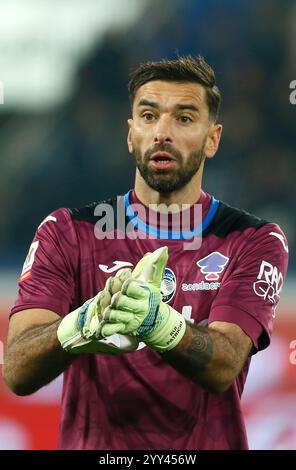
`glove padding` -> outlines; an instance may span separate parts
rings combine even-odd
[[[116,333],[133,335],[142,340],[153,349],[163,352],[167,351],[175,347],[180,341],[185,333],[186,325],[185,320],[182,315],[162,301],[162,295],[160,289],[164,271],[168,257],[167,247],[162,247],[151,253],[147,253],[139,262],[133,271],[132,276],[123,283],[121,291],[113,295],[110,306],[104,310],[103,315],[105,324],[102,326],[101,333],[104,337]]]
[[[82,306],[65,316],[59,326],[57,332],[58,338],[63,348],[69,352],[76,354],[87,353],[120,354],[127,352],[134,351],[138,346],[138,342],[137,338],[123,335],[113,334],[107,338],[103,338],[101,334],[101,330],[103,323],[103,310],[110,304],[112,296],[120,291],[123,284],[131,275],[131,270],[127,268],[119,270],[115,277],[108,278],[104,289],[91,299],[87,300]]]

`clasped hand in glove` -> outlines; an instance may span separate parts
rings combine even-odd
[[[180,341],[185,333],[186,325],[185,320],[181,314],[162,301],[161,286],[164,271],[168,258],[168,254],[167,247],[162,247],[151,253],[147,253],[139,262],[133,271],[132,276],[125,280],[120,291],[113,295],[110,305],[103,312],[103,324],[101,330],[101,336],[109,336],[115,333],[125,334],[136,337],[143,341],[149,346],[157,351],[164,352],[174,348]]]
[[[109,277],[103,290],[99,292],[96,296],[86,301],[82,306],[66,315],[61,322],[56,333],[63,348],[69,352],[76,354],[85,353],[94,353],[117,354],[133,351],[137,348],[138,344],[137,338],[124,335],[118,335],[111,333],[111,337],[103,338],[101,331],[103,323],[103,311],[110,303],[113,295],[120,291],[123,284],[131,275],[131,270],[127,268],[118,271],[115,277]]]

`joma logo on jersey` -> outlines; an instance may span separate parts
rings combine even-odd
[[[262,261],[260,266],[259,273],[257,277],[258,280],[253,284],[253,287],[255,294],[264,299],[268,299],[272,304],[276,304],[278,302],[283,283],[283,276],[276,266],[271,265],[268,261]]]

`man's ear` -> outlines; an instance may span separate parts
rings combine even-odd
[[[216,153],[218,149],[221,136],[223,128],[221,124],[215,124],[217,125],[212,124],[210,127],[206,142],[204,149],[204,153],[207,158],[213,158]]]
[[[127,122],[128,122],[128,129],[129,127],[127,138],[127,142],[129,153],[133,153],[133,149],[132,138],[131,134],[132,130],[133,119],[129,118]]]

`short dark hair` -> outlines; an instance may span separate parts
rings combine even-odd
[[[210,119],[216,122],[218,117],[221,100],[221,96],[220,91],[216,83],[215,73],[211,66],[205,61],[204,57],[200,55],[196,58],[189,56],[181,56],[176,59],[171,60],[149,61],[141,64],[137,69],[132,72],[128,87],[130,98],[131,107],[133,107],[134,99],[137,91],[140,87],[148,82],[158,80],[183,83],[186,82],[194,82],[203,86],[206,92],[206,97],[209,110]]]

